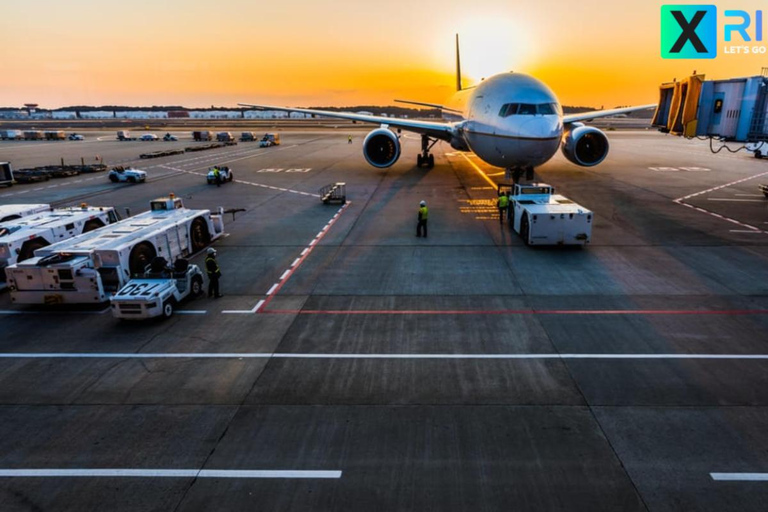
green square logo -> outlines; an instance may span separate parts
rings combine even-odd
[[[667,59],[714,59],[717,54],[717,9],[715,5],[662,5],[661,10],[661,57]]]

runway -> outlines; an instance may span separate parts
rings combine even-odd
[[[143,143],[109,141],[110,132],[86,132],[85,142],[0,142],[0,159],[21,167],[103,158],[107,164],[133,165],[148,172],[147,184],[112,184],[100,173],[0,189],[0,203],[102,204],[141,213],[154,197],[173,192],[191,208],[245,209],[225,219],[226,237],[217,242],[224,298],[188,301],[170,321],[117,322],[106,309],[61,311],[12,305],[7,292],[0,292],[0,500],[2,510],[416,510],[763,511],[768,500],[768,206],[756,185],[768,182],[768,163],[743,152],[711,154],[706,141],[688,141],[650,131],[608,131],[612,151],[600,166],[576,168],[559,155],[537,171],[536,178],[595,213],[592,243],[584,249],[528,248],[498,217],[492,183],[504,178],[499,169],[441,143],[434,147],[436,166],[430,170],[415,167],[420,140],[403,137],[403,157],[387,171],[370,168],[360,152],[365,132],[353,127],[284,131],[281,146],[261,149],[254,143],[142,161],[140,152],[188,146],[191,141]],[[348,205],[322,205],[318,189],[333,182],[346,182]],[[232,166],[236,180],[219,188],[205,184],[204,172],[213,164]],[[430,204],[429,239],[415,238],[418,201]]]

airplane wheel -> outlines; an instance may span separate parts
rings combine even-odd
[[[763,158],[763,157],[762,153],[758,150],[754,152],[755,158],[759,159]]]
[[[433,168],[434,166],[434,155],[430,154],[428,157],[428,168]]]
[[[423,164],[423,158],[421,154],[420,154],[418,155],[417,156],[417,167],[421,168]]]

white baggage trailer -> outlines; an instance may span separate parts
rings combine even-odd
[[[4,268],[33,257],[36,250],[119,221],[120,219],[114,208],[110,207],[91,207],[83,206],[58,209],[3,223],[0,227],[0,288],[5,281],[5,275]]]
[[[555,194],[552,186],[542,183],[515,184],[510,195],[510,224],[527,245],[585,245],[590,242],[593,216],[592,212],[561,195]]]
[[[11,204],[7,205],[0,205],[0,223],[19,219],[23,217],[43,212],[50,211],[51,209],[50,205],[46,204]]]
[[[13,303],[21,304],[104,303],[133,277],[143,274],[145,268],[157,255],[171,261],[197,253],[223,234],[223,216],[220,211],[214,215],[208,210],[185,209],[180,198],[172,196],[151,201],[151,210],[108,226],[38,250],[33,258],[6,268],[7,281]]]

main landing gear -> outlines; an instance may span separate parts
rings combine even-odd
[[[524,168],[509,168],[505,169],[505,179],[511,179],[514,183],[518,183],[521,179],[524,172],[526,181],[533,181],[535,177],[533,167],[528,167]]]
[[[434,167],[434,155],[429,152],[432,147],[438,142],[438,139],[431,139],[426,135],[422,135],[421,138],[422,146],[421,153],[417,157],[417,168],[425,167],[430,169]]]

